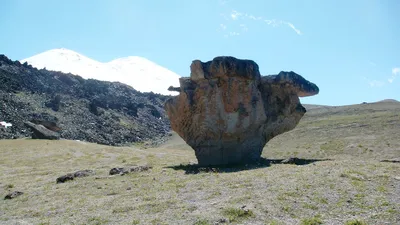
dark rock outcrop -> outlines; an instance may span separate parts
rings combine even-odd
[[[82,171],[78,171],[74,173],[74,176],[75,178],[80,177],[85,177],[95,175],[95,172],[92,170],[80,170]]]
[[[26,123],[24,124],[32,130],[32,139],[41,139],[56,140],[60,139],[60,135],[56,132],[48,129],[44,126],[40,124],[38,125],[27,121]]]
[[[4,200],[11,199],[15,198],[25,193],[18,191],[14,191],[14,192],[7,194],[4,198]]]
[[[264,146],[271,138],[294,128],[307,110],[300,104],[299,97],[311,96],[319,92],[318,87],[294,72],[281,72],[277,75],[267,76],[260,76],[258,65],[254,61],[237,59],[233,57],[217,57],[210,61],[204,63],[196,59],[191,65],[191,73],[190,78],[180,78],[180,95],[170,98],[164,105],[173,129],[194,149],[199,165],[211,165],[241,163],[253,162],[259,160]],[[169,88],[174,91],[178,88]]]
[[[124,175],[130,173],[146,171],[152,168],[153,167],[146,165],[142,165],[144,166],[137,166],[125,168],[112,168],[109,173],[109,175],[119,175],[117,174]]]
[[[61,176],[56,179],[56,183],[64,183],[68,181],[74,180],[74,175],[72,174],[67,174],[62,176]]]
[[[42,125],[48,129],[59,133],[60,138],[85,141],[114,146],[128,145],[134,142],[148,142],[158,144],[165,140],[170,129],[170,125],[162,105],[169,97],[153,93],[141,93],[129,86],[118,82],[107,82],[90,79],[86,80],[79,76],[34,68],[26,63],[22,64],[17,61],[13,61],[0,54],[0,120],[10,122],[13,126],[0,131],[0,139],[7,139],[29,137],[33,134],[23,122],[28,121],[38,125]]]
[[[129,169],[120,167],[116,168],[112,168],[109,173],[109,175],[125,174],[129,173]]]
[[[74,178],[77,178],[90,176],[95,175],[95,172],[92,170],[81,170],[74,173],[69,173],[65,175],[61,176],[56,179],[56,183],[64,183],[68,181],[74,180]]]

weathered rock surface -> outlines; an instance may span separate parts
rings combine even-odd
[[[43,125],[41,124],[35,124],[27,121],[26,123],[24,124],[32,130],[32,138],[35,139],[45,139],[54,140],[58,140],[60,137],[59,133],[56,132],[48,129]]]
[[[129,173],[140,172],[141,172],[149,170],[153,167],[152,166],[144,165],[140,166],[137,166],[125,168],[120,167],[116,168],[112,168],[109,173],[109,175],[119,175],[117,174],[124,175]]]
[[[56,183],[64,183],[71,180],[74,180],[74,178],[77,178],[90,176],[95,175],[95,172],[92,170],[81,170],[73,173],[69,173],[65,175],[61,176],[56,179]]]
[[[13,192],[12,192],[8,194],[4,197],[4,200],[11,199],[15,198],[25,193],[19,191],[15,191]]]
[[[73,174],[75,178],[80,177],[85,177],[95,175],[95,172],[92,170],[81,170],[79,171],[78,171]]]
[[[169,99],[165,104],[165,108],[173,129],[194,149],[199,165],[212,165],[253,162],[259,160],[264,146],[271,138],[294,128],[305,113],[306,109],[301,104],[298,98],[318,94],[319,88],[299,75],[293,72],[281,72],[277,75],[261,76],[258,65],[253,61],[237,59],[233,57],[217,57],[210,61],[204,63],[196,59],[191,65],[191,75],[180,79],[180,89],[172,87],[170,89],[179,90],[180,94]]]
[[[71,180],[74,180],[74,175],[72,174],[67,174],[62,176],[61,176],[56,179],[56,183],[64,183]]]

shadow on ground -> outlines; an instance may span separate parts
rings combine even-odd
[[[277,159],[269,159],[261,158],[259,161],[251,164],[236,164],[232,165],[214,166],[203,166],[196,164],[179,165],[166,167],[164,168],[170,168],[176,170],[184,170],[186,174],[209,173],[228,173],[241,171],[246,170],[250,170],[259,168],[263,168],[271,166],[273,164],[284,164],[303,165],[307,165],[315,162],[322,161],[327,161],[332,159],[303,159],[299,158]]]

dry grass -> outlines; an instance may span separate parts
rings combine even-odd
[[[0,224],[204,224],[213,224],[218,221],[228,224],[400,224],[400,165],[396,163],[380,162],[380,160],[400,157],[400,142],[395,137],[400,124],[400,107],[391,104],[367,105],[349,107],[310,110],[296,129],[272,140],[264,150],[264,157],[271,159],[280,159],[294,156],[305,159],[333,159],[328,161],[310,161],[304,165],[281,164],[277,163],[231,169],[227,168],[205,169],[192,173],[188,172],[192,167],[187,165],[196,161],[193,151],[175,135],[166,145],[153,149],[141,149],[137,146],[119,148],[73,141],[0,140],[0,195],[4,196],[11,191],[23,191],[23,195],[11,200],[0,199]],[[154,167],[149,171],[121,176],[108,176],[110,168],[149,164]],[[67,173],[90,168],[96,172],[94,176],[79,178],[63,184],[56,184],[56,178]]]

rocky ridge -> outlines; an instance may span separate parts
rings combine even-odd
[[[79,76],[58,72],[48,71],[44,69],[39,70],[25,63],[10,60],[5,55],[0,55],[0,121],[12,122],[12,127],[6,128],[0,128],[0,139],[31,137],[31,132],[24,123],[28,121],[42,125],[60,134],[60,138],[85,141],[109,145],[125,145],[130,143],[165,139],[170,129],[170,125],[163,108],[163,104],[169,96],[151,93],[142,93],[127,85],[117,82],[100,81],[91,79],[86,80]]]

